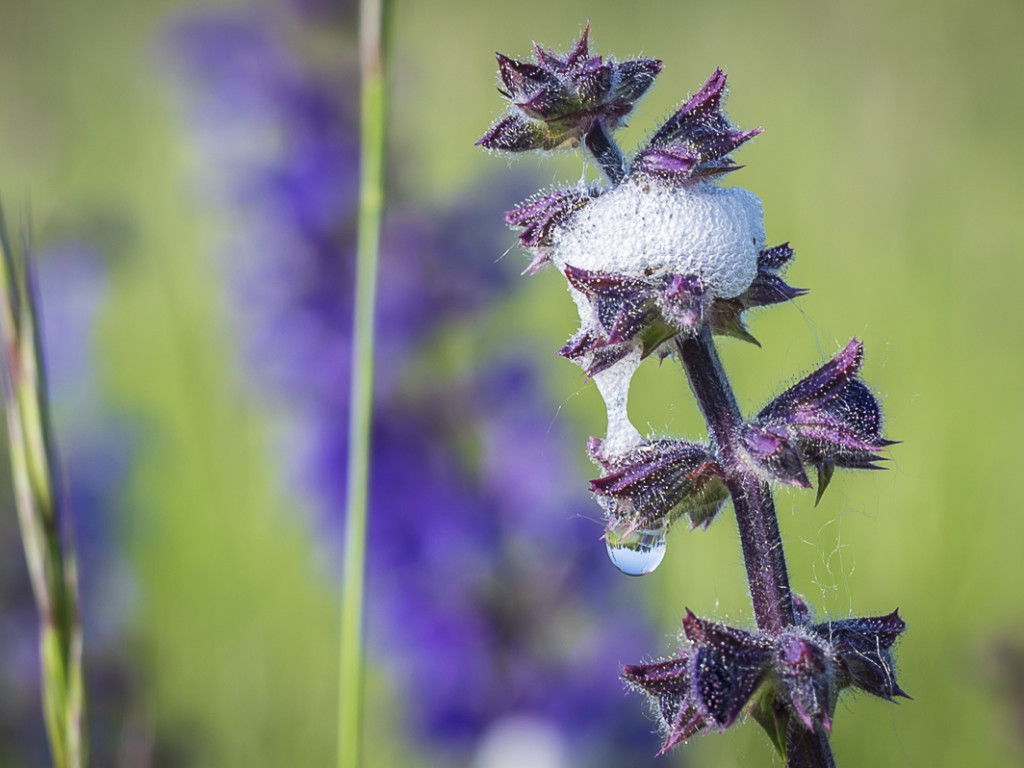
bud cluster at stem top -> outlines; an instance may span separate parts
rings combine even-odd
[[[761,130],[735,129],[722,110],[727,76],[719,69],[629,157],[624,157],[610,136],[660,72],[661,63],[647,58],[618,62],[590,54],[589,24],[580,39],[564,57],[535,44],[534,62],[518,61],[498,53],[500,92],[509,100],[509,110],[478,143],[488,149],[511,152],[585,147],[607,177],[603,184],[577,184],[542,192],[505,214],[507,223],[520,232],[519,242],[534,257],[526,271],[532,274],[552,264],[564,275],[580,315],[580,329],[559,351],[595,379],[609,410],[605,455],[628,452],[642,442],[625,413],[629,380],[640,361],[652,354],[662,357],[673,353],[675,336],[699,334],[703,328],[754,342],[741,317],[747,309],[784,302],[804,293],[786,284],[781,275],[794,254],[787,244],[767,248],[761,201],[751,191],[717,184],[723,175],[739,168],[729,155]]]
[[[477,144],[489,149],[515,152],[577,147],[590,133],[615,129],[649,87],[662,68],[661,61],[646,59],[617,62],[589,55],[589,22],[583,35],[570,52],[562,57],[534,42],[535,63],[517,61],[498,52],[500,91],[510,102],[508,114],[493,125]]]

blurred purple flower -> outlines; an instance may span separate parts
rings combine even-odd
[[[453,743],[471,744],[492,722],[520,713],[539,714],[562,725],[577,753],[600,749],[611,759],[615,735],[628,741],[647,730],[623,708],[620,686],[601,667],[640,646],[647,635],[646,623],[614,600],[613,572],[595,543],[602,529],[592,521],[587,498],[574,496],[566,478],[578,479],[561,425],[551,423],[551,409],[532,370],[513,357],[491,366],[445,398],[433,398],[411,411],[381,413],[375,434],[376,460],[372,490],[379,512],[372,530],[370,595],[390,595],[391,609],[376,614],[371,628],[386,659],[397,659],[404,691],[424,729]],[[475,466],[467,467],[437,436],[475,446]]]
[[[488,728],[505,716],[530,715],[550,720],[594,765],[615,764],[615,754],[644,738],[648,728],[623,698],[619,682],[608,670],[646,643],[647,625],[634,609],[614,600],[613,571],[594,542],[602,535],[585,498],[576,496],[576,464],[534,370],[507,353],[461,380],[405,382],[424,344],[483,310],[516,270],[498,260],[506,245],[495,241],[486,222],[501,212],[509,190],[484,188],[442,209],[390,202],[383,233],[379,283],[376,402],[369,563],[370,628],[374,654],[402,681],[402,703],[417,729],[457,761],[463,760]],[[238,235],[225,244],[226,269],[246,314],[239,329],[249,348],[246,365],[257,370],[274,402],[289,401],[287,430],[301,444],[296,474],[324,510],[329,529],[336,534],[344,503],[356,159],[352,93],[338,86],[346,73],[315,73],[290,50],[269,16],[250,9],[190,14],[171,30],[170,49],[211,199]],[[244,138],[273,136],[270,144]]]
[[[97,376],[95,339],[97,319],[108,294],[108,266],[104,254],[90,241],[79,239],[64,239],[48,245],[37,254],[37,279],[42,317],[43,349],[58,445],[64,470],[65,490],[75,523],[86,634],[92,644],[119,637],[124,628],[128,607],[123,599],[110,599],[109,591],[129,578],[113,541],[119,495],[129,468],[132,440],[128,423],[114,414],[104,402],[103,382]]]

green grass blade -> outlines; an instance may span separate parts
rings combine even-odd
[[[361,166],[351,391],[349,427],[345,540],[341,605],[340,680],[338,768],[355,768],[361,762],[364,647],[363,627],[370,434],[373,392],[373,355],[378,251],[384,198],[385,127],[387,90],[384,69],[384,47],[383,39],[385,0],[362,0],[360,8],[361,119]]]

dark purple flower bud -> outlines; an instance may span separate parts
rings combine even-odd
[[[760,128],[742,132],[734,128],[720,109],[726,85],[726,75],[717,69],[700,90],[667,120],[635,158],[632,173],[654,176],[689,185],[701,179],[726,173],[739,168],[727,156],[744,143],[761,132]]]
[[[906,627],[895,611],[887,616],[844,620],[791,628],[775,636],[749,632],[698,618],[688,609],[682,625],[688,645],[681,648],[677,659],[624,667],[623,676],[630,685],[650,697],[666,735],[661,753],[706,728],[726,729],[745,711],[757,719],[780,749],[784,749],[786,731],[798,722],[809,731],[830,730],[838,693],[851,685],[889,700],[906,695],[895,682],[890,648]],[[806,616],[807,608],[801,603],[801,613]]]
[[[651,175],[683,178],[687,177],[699,161],[693,153],[682,145],[674,145],[666,147],[654,147],[641,151],[634,162],[634,171],[642,172]]]
[[[731,726],[765,677],[771,656],[770,645],[764,638],[738,629],[700,619],[688,610],[683,622],[684,633],[694,648],[694,682],[698,702],[717,725],[723,729]]]
[[[757,264],[757,273],[752,283],[741,295],[731,298],[716,298],[707,312],[707,322],[715,332],[759,344],[749,332],[742,319],[742,313],[749,309],[785,302],[803,296],[808,291],[790,286],[782,279],[781,274],[794,256],[793,249],[787,243],[760,251]]]
[[[716,130],[721,133],[727,132],[731,127],[721,110],[722,100],[726,88],[727,77],[720,69],[716,69],[697,93],[690,97],[659,129],[649,142],[653,146],[665,146],[687,138],[696,133],[705,133]]]
[[[629,354],[630,349],[629,345],[607,345],[594,329],[581,329],[556,352],[561,356],[578,363],[582,366],[587,376],[591,377],[620,361]]]
[[[512,114],[503,118],[493,125],[485,135],[476,144],[487,148],[500,149],[512,152],[518,152],[541,148],[548,149],[556,148],[545,146],[548,134],[543,125],[529,121],[520,114]]]
[[[515,152],[537,149],[544,150],[578,146],[596,126],[611,130],[616,128],[650,86],[661,69],[661,61],[641,59],[621,63],[590,56],[588,40],[589,22],[581,38],[564,58],[534,43],[536,64],[514,60],[497,53],[502,94],[511,102],[511,113],[494,125],[476,144],[485,148]]]
[[[757,275],[751,285],[741,297],[746,308],[766,306],[791,300],[808,293],[805,289],[791,287],[782,280],[781,275],[795,255],[788,243],[783,244],[761,251],[758,261]]]
[[[900,635],[906,630],[906,625],[896,611],[886,616],[857,618],[820,623],[810,628],[812,632],[830,645],[832,655],[838,666],[838,689],[851,685],[879,697],[892,701],[897,697],[911,698],[896,684],[894,663],[891,648]]]
[[[535,258],[523,273],[534,274],[551,262],[550,253],[555,230],[564,224],[578,211],[598,195],[575,187],[556,190],[547,194],[538,195],[505,214],[505,221],[511,227],[523,230],[519,237],[520,244],[525,248],[533,250]]]
[[[496,56],[499,66],[499,75],[505,87],[501,92],[508,99],[515,100],[523,95],[554,84],[558,81],[542,67],[525,62],[517,61],[497,52]]]
[[[812,410],[829,404],[843,392],[855,378],[863,362],[863,345],[854,338],[851,342],[832,359],[791,387],[762,410],[758,417],[770,418],[782,415],[787,415],[800,410]]]
[[[643,358],[647,356],[665,340],[677,333],[659,322],[659,314],[653,300],[656,292],[656,286],[648,279],[580,269],[567,265],[564,273],[570,285],[587,297],[594,309],[591,324],[583,327],[558,353],[580,363],[588,376],[592,376],[625,357],[637,342],[641,345]]]
[[[794,634],[785,634],[776,643],[775,667],[779,678],[780,692],[784,702],[809,731],[814,731],[819,724],[831,732],[830,713],[834,705],[835,690],[832,681],[832,667],[825,651],[816,644]]]
[[[558,353],[580,363],[589,377],[626,356],[637,345],[644,359],[680,332],[697,333],[714,302],[698,276],[669,274],[647,277],[631,276],[584,270],[566,264],[564,273],[571,287],[583,294],[594,309],[592,324],[583,327]]]
[[[878,469],[876,462],[885,459],[877,452],[894,443],[881,437],[881,409],[874,395],[856,376],[861,366],[864,351],[861,343],[854,339],[833,359],[786,391],[763,409],[745,430],[744,443],[748,457],[756,467],[789,484],[804,485],[793,468],[792,457],[795,451],[804,465],[817,467],[818,475],[818,499],[827,486],[835,467]],[[773,450],[767,450],[772,439],[786,443]]]
[[[692,275],[673,275],[668,278],[667,284],[658,297],[663,317],[670,323],[684,329],[692,331],[702,324],[707,303],[705,288],[699,277]]]
[[[587,296],[595,310],[600,332],[601,344],[605,346],[623,343],[630,340],[655,318],[656,312],[650,301],[653,293],[651,283],[646,279],[600,272],[591,272],[566,265],[565,275],[570,285]]]
[[[741,429],[740,442],[750,461],[757,468],[765,471],[772,477],[789,485],[806,488],[810,488],[811,484],[804,471],[802,458],[798,450],[791,442],[786,431],[775,428],[763,428],[755,424],[747,424]]]
[[[655,529],[670,526],[683,515],[690,515],[691,527],[708,526],[729,497],[723,481],[723,472],[713,455],[705,446],[677,440],[660,440],[644,443],[623,456],[607,457],[602,454],[603,440],[592,437],[587,445],[590,456],[604,471],[602,478],[591,481],[591,491],[598,497],[614,522],[628,521],[635,529]]]
[[[657,754],[663,754],[676,745],[690,738],[706,728],[710,724],[707,715],[697,704],[693,687],[692,658],[689,649],[683,648],[678,658],[646,664],[626,665],[623,670],[623,678],[635,689],[648,696],[665,734],[665,740]]]
[[[623,676],[632,687],[649,696],[658,715],[666,735],[660,754],[708,727],[724,730],[734,723],[768,673],[772,656],[771,643],[758,635],[700,619],[688,610],[683,622],[684,634],[691,645],[680,649],[678,658],[649,664],[624,666]]]
[[[609,95],[609,100],[614,103],[624,103],[633,104],[641,98],[661,71],[662,65],[661,60],[645,59],[638,59],[623,62],[616,65],[615,75]]]
[[[571,286],[585,296],[593,306],[596,321],[582,329],[558,353],[580,363],[589,377],[621,359],[638,343],[645,358],[680,332],[696,333],[705,322],[713,331],[757,343],[747,330],[741,316],[746,309],[782,302],[803,295],[805,291],[787,285],[778,274],[794,256],[787,243],[759,252],[756,276],[744,293],[730,299],[711,295],[701,278],[695,275],[663,274],[646,277],[585,270],[566,264],[564,273]],[[573,214],[595,198],[573,190],[563,190],[510,211],[506,220],[525,229],[521,242],[528,236],[540,243],[549,243],[555,226],[569,222]],[[541,267],[550,260],[548,252],[541,247],[530,269]]]
[[[636,277],[589,271],[566,265],[565,274],[571,286],[585,295],[594,307],[599,327],[585,328],[582,333],[593,341],[593,346],[580,346],[579,334],[564,348],[566,352],[575,349],[575,355],[565,354],[573,359],[597,347],[636,341],[642,345],[642,357],[646,357],[679,332],[695,333],[706,322],[715,332],[739,337],[757,344],[742,322],[741,315],[746,309],[781,302],[802,295],[805,291],[788,286],[777,273],[792,256],[792,251],[785,245],[760,252],[757,275],[746,292],[736,297],[724,298],[710,296],[700,277],[693,275],[667,274],[649,277]],[[598,370],[590,366],[587,371],[590,376]],[[624,350],[616,359],[626,355]]]

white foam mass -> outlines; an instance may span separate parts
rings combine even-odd
[[[624,358],[608,368],[592,375],[593,380],[606,404],[608,424],[603,449],[605,456],[625,455],[642,442],[642,437],[629,418],[627,409],[629,388],[632,376],[640,365],[641,350],[638,346]]]
[[[621,184],[587,205],[555,234],[552,258],[562,272],[567,264],[581,269],[639,276],[663,273],[699,276],[711,297],[731,298],[744,292],[756,276],[758,255],[766,243],[761,200],[749,190],[706,182],[687,187],[667,188],[633,180]]]

